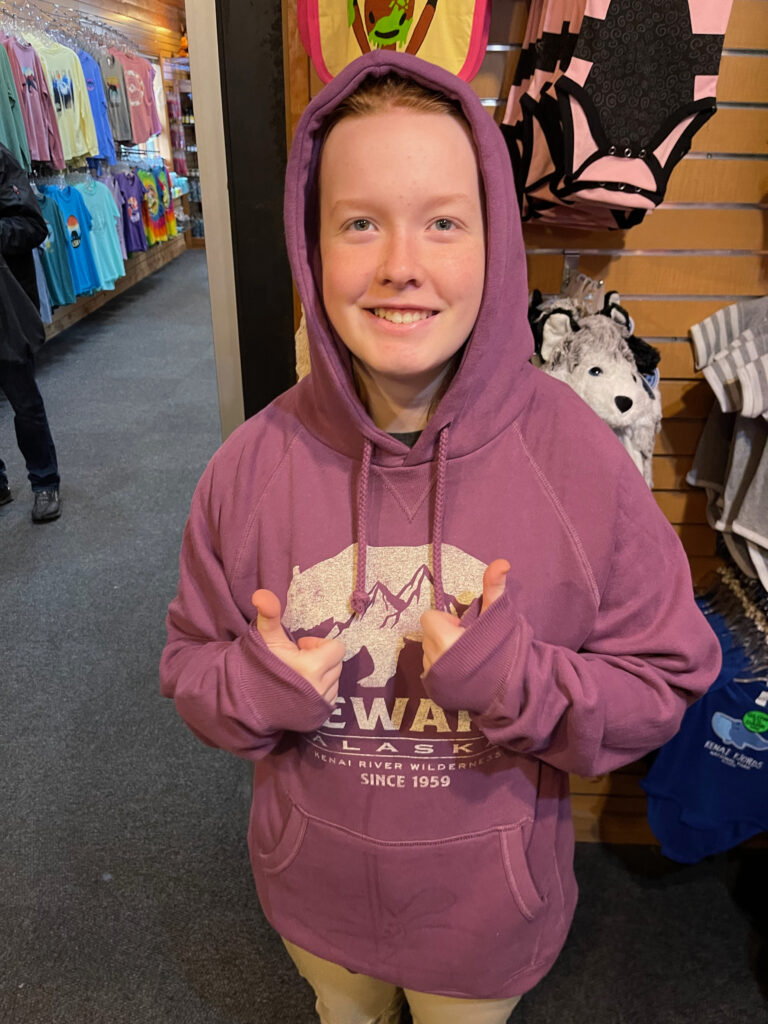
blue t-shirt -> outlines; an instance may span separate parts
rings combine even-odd
[[[707,856],[728,850],[768,828],[768,696],[768,685],[764,679],[755,679],[748,656],[737,636],[730,632],[722,616],[709,613],[708,619],[721,641],[724,662],[719,676],[709,691],[686,711],[678,734],[662,747],[641,786],[648,795],[648,821],[666,856],[684,863],[694,863]]]
[[[98,65],[92,56],[86,52],[78,49],[76,52],[81,64],[88,91],[89,99],[98,141],[98,157],[105,158],[111,166],[116,163],[116,157],[113,138],[108,119],[107,103],[101,73]]]
[[[116,279],[125,275],[125,269],[121,253],[117,228],[120,212],[108,187],[99,181],[91,180],[75,186],[81,195],[92,218],[91,240],[94,258],[102,290],[113,290]]]
[[[58,205],[62,213],[67,239],[67,252],[76,294],[78,295],[100,290],[100,281],[93,255],[90,236],[92,224],[92,219],[79,192],[69,185],[62,189],[56,186],[46,186],[44,190]]]

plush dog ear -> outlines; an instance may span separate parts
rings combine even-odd
[[[632,335],[626,339],[635,361],[638,370],[641,375],[652,375],[659,363],[661,356],[659,350],[652,346],[641,338]]]
[[[634,321],[626,309],[619,304],[620,297],[618,291],[609,291],[606,296],[604,305],[601,314],[607,316],[626,329],[628,334],[632,334],[634,330]]]
[[[562,347],[566,338],[578,330],[578,325],[571,315],[567,312],[555,310],[547,316],[542,325],[541,337],[542,337],[540,354],[543,362],[549,362],[556,350]]]

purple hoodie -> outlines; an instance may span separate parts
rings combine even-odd
[[[195,493],[182,547],[179,591],[170,608],[161,688],[199,739],[255,762],[249,844],[258,893],[267,917],[284,938],[326,959],[408,988],[456,997],[499,998],[525,993],[550,969],[565,940],[576,902],[568,773],[607,773],[660,746],[676,732],[686,706],[706,690],[719,671],[720,647],[694,602],[686,554],[615,434],[568,387],[532,367],[524,252],[508,154],[498,127],[467,86],[451,75],[414,57],[377,50],[346,67],[310,104],[299,125],[287,172],[285,212],[289,254],[307,318],[313,372],[235,432],[212,459]],[[413,449],[377,428],[356,396],[347,351],[330,328],[320,295],[315,188],[322,122],[365,77],[393,69],[459,99],[473,130],[488,209],[486,286],[480,313],[457,375]],[[347,645],[338,699],[333,708],[267,648],[257,630],[250,596],[259,587],[275,591],[283,605],[283,626],[294,636],[337,636]],[[429,607],[455,609],[467,629],[423,679],[419,615]],[[479,617],[483,570],[494,557],[510,560],[505,594]]]

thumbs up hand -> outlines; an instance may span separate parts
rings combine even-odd
[[[421,622],[423,633],[423,670],[426,675],[432,666],[462,635],[463,629],[457,616],[442,611],[430,610],[422,613]],[[481,615],[504,593],[507,575],[511,567],[506,559],[496,559],[489,564],[483,575],[483,593],[481,607]]]
[[[270,651],[306,680],[327,703],[332,704],[336,701],[345,648],[340,640],[315,637],[303,637],[295,644],[287,635],[281,624],[281,607],[279,599],[273,592],[261,588],[253,594],[251,600],[257,611],[257,629]]]

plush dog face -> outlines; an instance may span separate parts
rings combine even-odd
[[[559,339],[557,343],[545,347],[549,360],[542,368],[548,373],[570,385],[611,428],[617,431],[630,426],[647,413],[653,401],[637,370],[630,350],[618,326],[605,316],[597,315],[581,320],[577,331]]]

